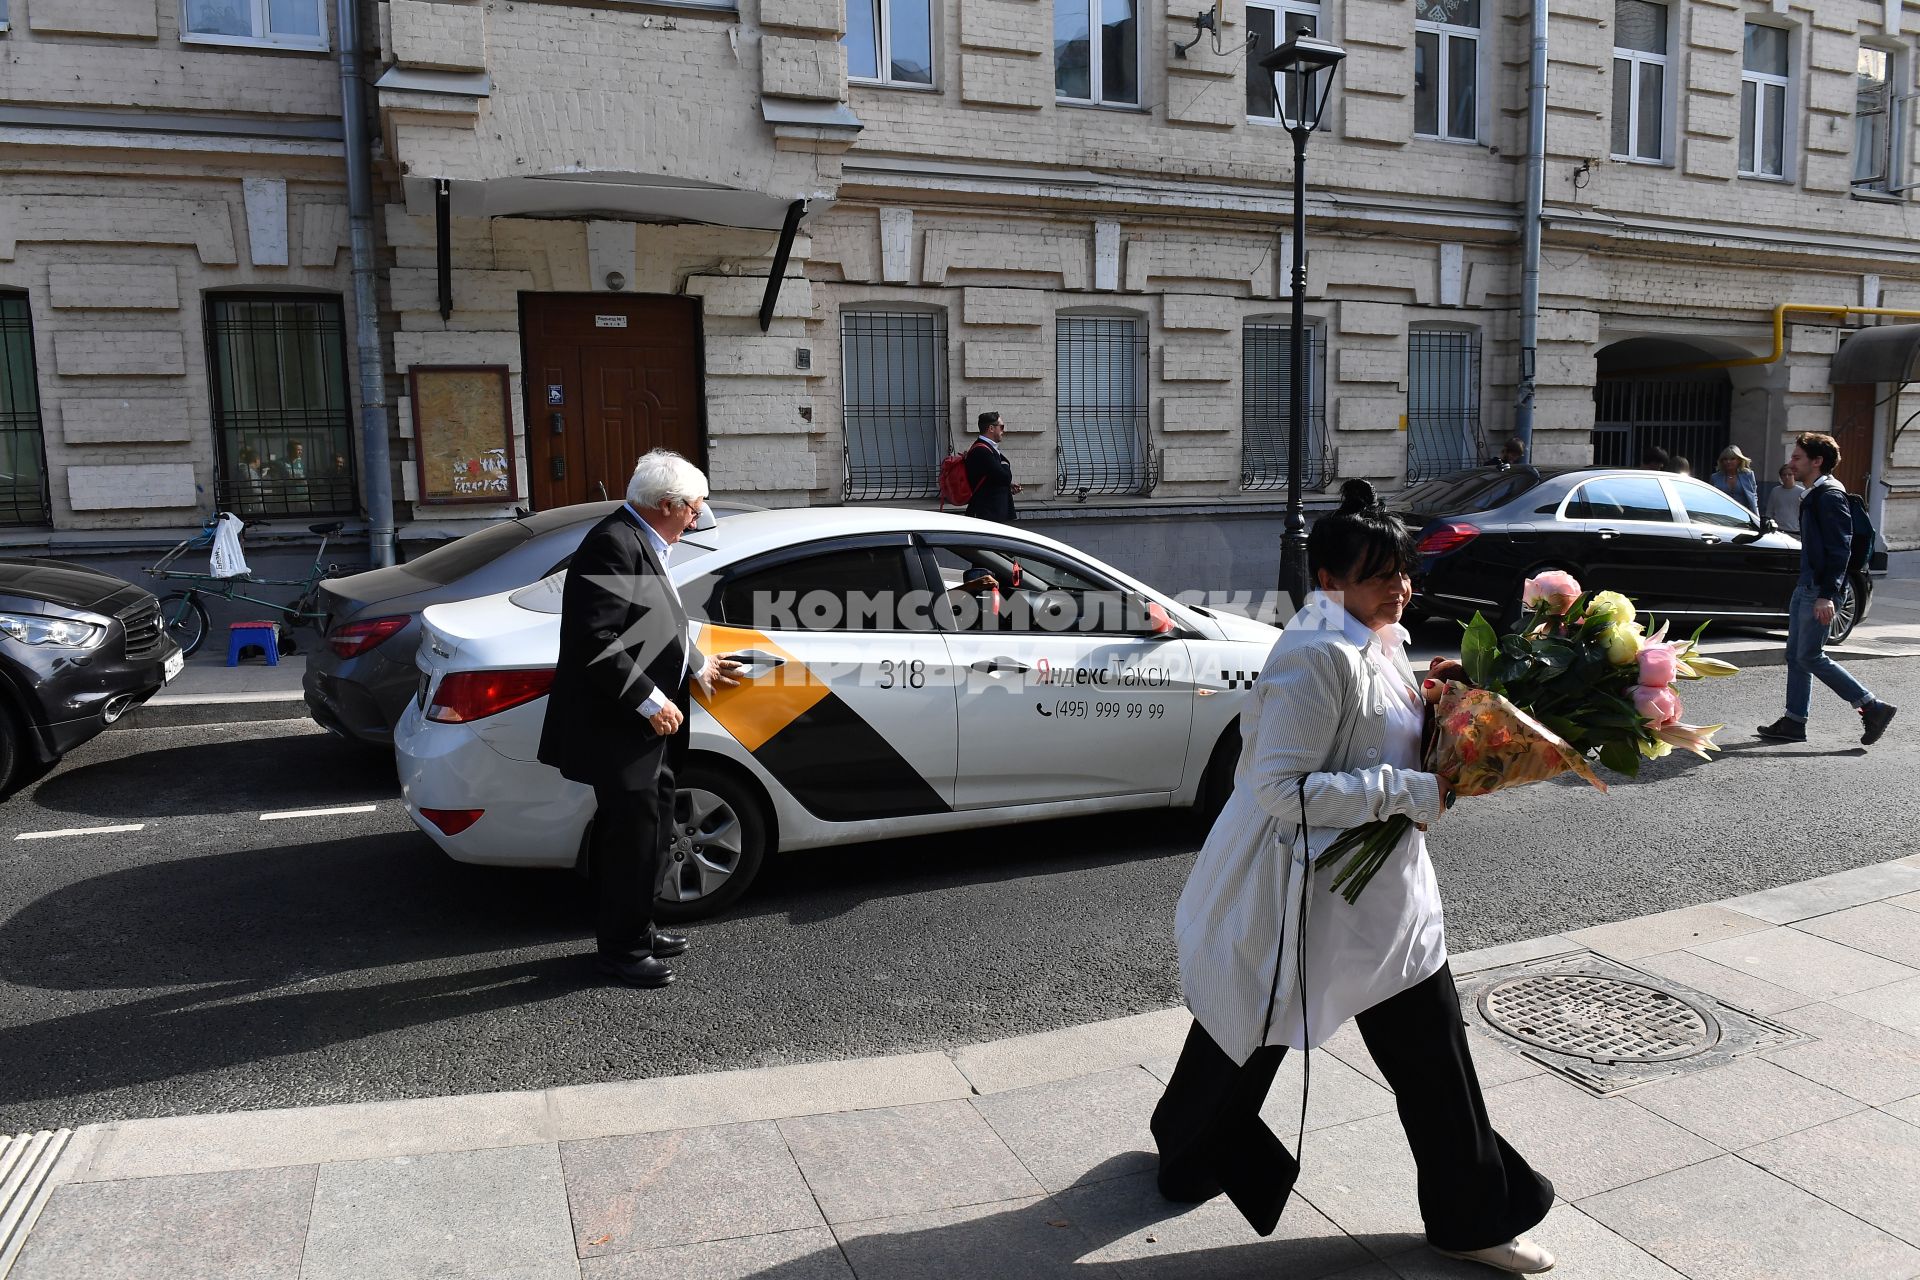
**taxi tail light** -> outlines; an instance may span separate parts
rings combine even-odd
[[[1457,550],[1479,536],[1481,531],[1477,526],[1459,522],[1451,522],[1438,525],[1428,530],[1420,537],[1416,550],[1419,555],[1426,556],[1443,554]]]
[[[327,636],[328,646],[340,658],[353,658],[378,646],[404,628],[411,619],[408,615],[383,617],[351,623],[333,629]]]
[[[426,714],[427,720],[442,723],[465,723],[480,720],[544,696],[549,692],[554,676],[554,668],[451,672],[442,677]]]
[[[457,836],[473,826],[484,813],[484,809],[443,809],[421,808],[421,816],[449,836]]]

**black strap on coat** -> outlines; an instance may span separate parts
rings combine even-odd
[[[1308,1031],[1308,1001],[1304,973],[1304,936],[1308,908],[1309,886],[1303,885],[1301,893],[1302,907],[1300,926],[1301,937],[1296,960],[1296,988],[1299,993],[1303,1032],[1303,1085],[1299,1131],[1296,1141],[1296,1160],[1303,1154],[1305,1125],[1310,1087],[1310,1035]],[[1262,1035],[1256,1049],[1266,1046],[1274,1016],[1280,972],[1284,957],[1287,902],[1281,904],[1279,940]],[[1297,780],[1300,821],[1297,829],[1300,848],[1309,852],[1305,791],[1306,774],[1302,774]],[[1309,855],[1303,861],[1303,875],[1311,876],[1312,860]]]

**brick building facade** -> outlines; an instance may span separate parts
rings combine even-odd
[[[1101,0],[887,0],[747,0],[731,5],[382,0],[370,4],[383,284],[402,541],[614,490],[634,447],[668,442],[703,456],[721,491],[768,504],[933,501],[934,466],[984,408],[1004,412],[1027,515],[1143,572],[1204,571],[1222,586],[1270,582],[1284,477],[1290,151],[1244,45],[1307,25],[1347,49],[1328,125],[1309,150],[1310,487],[1360,475],[1390,486],[1483,458],[1511,428],[1516,390],[1529,7],[1518,0],[1221,0],[1214,32],[1197,30],[1194,7]],[[1920,309],[1920,247],[1909,230],[1917,5],[1894,0],[1554,0],[1534,452],[1541,462],[1638,461],[1656,444],[1704,469],[1732,442],[1770,479],[1795,431],[1838,427],[1895,545],[1920,543],[1920,461],[1892,386],[1834,390],[1826,370],[1846,331],[1882,319],[1835,308]],[[335,71],[322,37],[261,47],[264,0],[13,0],[0,83],[10,147],[0,169],[0,302],[28,315],[51,506],[39,530],[165,529],[221,502],[270,499],[310,512],[333,500],[309,434],[303,475],[261,455],[332,422],[310,402],[235,416],[221,335],[264,323],[311,360],[322,318],[284,300],[347,297]],[[479,367],[504,380],[504,488],[451,494],[445,404],[415,405],[416,374]],[[221,47],[186,30],[214,11],[256,30]],[[784,280],[762,322],[769,272],[796,209]]]

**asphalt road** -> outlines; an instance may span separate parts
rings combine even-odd
[[[697,927],[676,987],[649,993],[597,985],[581,957],[591,946],[583,887],[568,873],[462,867],[447,860],[406,821],[389,764],[295,723],[107,733],[0,809],[0,1133],[129,1117],[525,1088],[942,1047],[1169,1006],[1179,999],[1169,925],[1199,834],[1179,815],[1083,820],[798,855],[784,862],[728,918]],[[1904,855],[1920,847],[1920,660],[1878,659],[1856,668],[1885,695],[1912,708],[1872,752],[1857,747],[1857,717],[1818,687],[1812,743],[1764,747],[1750,729],[1778,713],[1784,671],[1774,667],[1698,688],[1689,719],[1729,722],[1727,753],[1710,765],[1674,756],[1606,795],[1561,782],[1464,802],[1431,835],[1456,951],[1698,903]],[[137,823],[142,829],[17,840],[19,834]],[[263,820],[262,813],[365,804],[372,810]]]

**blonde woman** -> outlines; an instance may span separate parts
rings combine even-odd
[[[1759,514],[1757,483],[1749,458],[1736,446],[1730,445],[1719,454],[1716,470],[1709,480],[1713,485],[1755,514]]]

